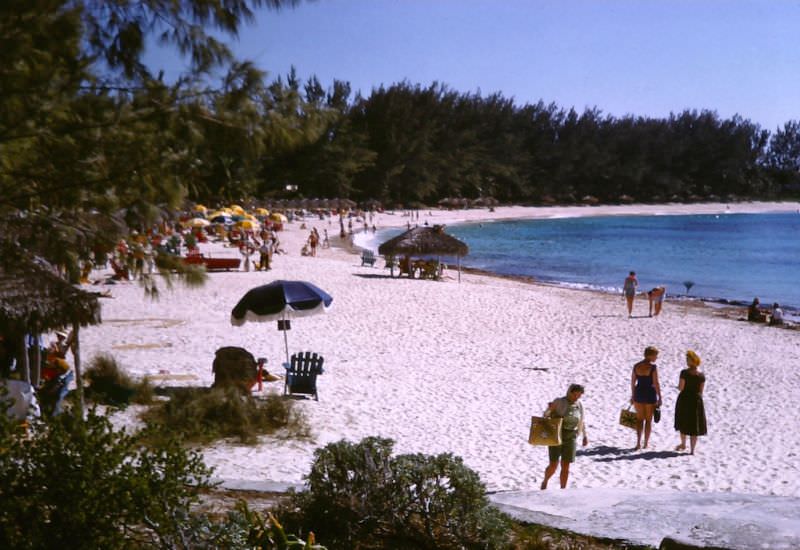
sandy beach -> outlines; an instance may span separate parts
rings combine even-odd
[[[288,336],[290,351],[315,351],[325,356],[325,374],[318,380],[320,401],[298,401],[312,428],[311,441],[265,436],[257,447],[221,442],[203,452],[220,479],[299,483],[309,468],[315,448],[340,439],[355,441],[372,434],[395,439],[397,453],[454,453],[480,474],[489,491],[537,489],[547,460],[547,449],[527,445],[530,415],[540,414],[551,399],[562,395],[571,381],[584,384],[589,446],[580,452],[570,478],[570,487],[746,493],[800,497],[800,438],[795,429],[794,401],[800,382],[800,332],[736,321],[737,314],[693,303],[667,301],[660,318],[647,318],[647,300],[638,300],[634,313],[642,318],[628,319],[622,297],[465,273],[458,284],[452,269],[443,282],[390,278],[380,259],[374,267],[360,267],[360,259],[345,247],[323,248],[315,258],[299,255],[307,234],[296,220],[279,236],[288,254],[276,256],[271,272],[213,272],[203,288],[191,290],[178,286],[152,302],[136,282],[108,286],[113,297],[102,300],[103,324],[81,331],[83,361],[98,353],[111,353],[129,374],[169,385],[211,385],[214,351],[223,346],[240,346],[267,360],[270,371],[282,371],[283,336],[273,323],[230,326],[230,310],[248,289],[278,279],[307,279],[334,296],[333,306],[327,314],[295,320]],[[453,223],[515,218],[599,215],[798,211],[799,203],[734,203],[726,204],[577,207],[501,207],[494,210],[422,211],[419,223]],[[630,370],[648,344],[662,350],[658,363],[664,397],[663,420],[654,427],[650,449],[634,451],[635,433],[618,425],[619,411],[629,398]],[[707,380],[705,398],[709,429],[694,456],[673,451],[679,439],[672,426],[678,379],[687,348],[699,353]],[[377,227],[405,226],[409,219],[401,211],[376,215]],[[200,245],[205,254],[236,256],[239,252],[216,243]],[[306,220],[307,226],[338,234],[338,222]],[[117,418],[132,424],[133,408]],[[265,392],[282,392],[281,383],[272,383]]]

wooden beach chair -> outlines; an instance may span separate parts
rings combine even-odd
[[[440,279],[441,272],[440,263],[434,260],[430,260],[425,262],[421,267],[421,271],[420,278],[428,278],[434,280]]]
[[[385,258],[385,268],[390,270],[390,276],[394,278],[394,269],[399,266],[397,260],[394,256],[388,255]]]
[[[374,267],[375,261],[376,263],[376,258],[372,250],[363,250],[361,257],[361,262],[362,260],[361,266],[368,265]]]
[[[317,376],[323,374],[323,357],[316,353],[308,352],[300,352],[292,355],[289,364],[283,364],[286,371],[284,391],[284,395],[304,394],[309,395],[313,395],[314,399],[318,401],[318,396],[316,384],[316,380]]]
[[[406,257],[402,257],[399,259],[398,266],[399,276],[406,274],[413,279],[415,268],[410,258]]]

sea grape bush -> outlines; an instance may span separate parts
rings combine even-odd
[[[295,494],[280,514],[292,529],[301,532],[309,526],[332,548],[370,549],[385,548],[399,549],[410,548],[500,548],[508,546],[509,526],[503,515],[487,503],[484,486],[476,473],[464,465],[462,460],[448,453],[431,456],[420,454],[392,456],[393,440],[369,436],[358,443],[336,442],[316,451],[311,471],[306,477],[307,490]]]

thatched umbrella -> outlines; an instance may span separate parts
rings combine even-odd
[[[31,258],[13,244],[3,247],[0,263],[0,332],[7,335],[14,334],[19,336],[22,350],[26,350],[24,334],[35,334],[68,326],[72,327],[74,338],[73,350],[79,398],[82,407],[82,388],[78,331],[80,326],[98,324],[100,320],[99,294],[86,292],[70,284],[58,275],[50,264],[39,258]],[[22,368],[27,382],[31,380],[27,353],[21,353]],[[34,382],[38,382],[38,361],[34,371]]]
[[[379,254],[389,256],[406,255],[404,256],[418,255],[457,256],[458,262],[459,282],[460,280],[460,259],[468,254],[468,246],[463,242],[445,233],[443,225],[435,225],[431,227],[415,227],[381,244],[378,249]]]

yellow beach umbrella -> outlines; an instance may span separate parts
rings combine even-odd
[[[229,207],[230,211],[237,214],[242,215],[244,215],[245,211],[243,207],[239,205],[235,204]]]
[[[196,212],[200,212],[204,213],[207,211],[207,207],[201,204],[196,204],[194,207],[194,211]]]
[[[241,221],[237,223],[238,227],[247,230],[255,230],[259,228],[259,223],[253,220],[246,219]]]
[[[257,208],[256,211],[257,214],[261,216],[267,216],[271,213],[265,208]]]
[[[284,215],[280,213],[275,212],[270,215],[270,220],[277,222],[283,223],[287,223],[288,222],[288,218]]]

